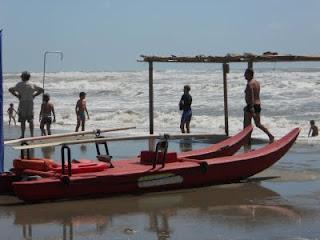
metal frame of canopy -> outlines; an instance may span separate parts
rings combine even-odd
[[[225,132],[226,135],[229,136],[228,104],[227,78],[227,74],[229,73],[229,63],[247,63],[249,68],[253,68],[253,63],[255,62],[259,63],[264,62],[316,62],[320,61],[320,56],[296,55],[280,55],[275,52],[265,52],[264,54],[258,55],[247,53],[240,55],[233,54],[229,54],[225,56],[206,56],[202,55],[192,56],[177,56],[173,55],[169,56],[153,56],[139,55],[143,59],[136,60],[139,62],[147,62],[149,65],[149,130],[150,134],[154,134],[154,108],[153,85],[153,62],[166,63],[218,63],[222,64],[223,78],[224,106]]]

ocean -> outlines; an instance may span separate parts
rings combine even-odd
[[[129,131],[128,134],[147,133],[149,129],[149,108],[148,71],[123,71],[113,72],[64,72],[46,73],[45,86],[45,91],[50,94],[51,100],[55,107],[57,121],[53,126],[53,131],[74,131],[76,123],[75,106],[81,91],[85,91],[87,95],[87,105],[91,119],[87,123],[87,129],[107,128],[131,126],[136,126],[135,131]],[[183,92],[183,86],[188,83],[191,87],[193,116],[191,126],[191,132],[208,132],[220,134],[224,134],[224,110],[222,73],[220,69],[179,69],[154,70],[154,131],[158,133],[166,133],[179,132],[179,126],[181,113],[178,108],[178,103]],[[314,68],[298,69],[287,68],[267,69],[256,69],[255,78],[261,82],[262,116],[262,123],[278,138],[284,135],[293,128],[298,127],[302,129],[299,140],[306,141],[309,129],[309,122],[312,118],[318,123],[320,116],[319,110],[320,80],[320,69]],[[229,129],[231,135],[241,130],[243,125],[244,89],[246,85],[246,81],[243,76],[243,69],[232,69],[228,77]],[[11,102],[18,108],[18,100],[6,90],[20,81],[19,73],[5,73],[4,78],[4,115]],[[43,73],[31,73],[31,81],[42,86]],[[40,95],[35,101],[35,118],[37,121],[41,103]],[[267,138],[263,132],[259,130],[255,130],[252,137]],[[35,121],[37,128],[40,122]]]
[[[115,196],[103,198],[26,205],[12,196],[0,196],[0,229],[2,233],[2,239],[172,239],[257,239],[314,240],[319,239],[320,199],[320,164],[319,160],[320,146],[319,136],[308,140],[309,120],[314,119],[318,124],[319,118],[318,98],[320,79],[320,69],[281,69],[256,69],[256,78],[261,82],[262,114],[262,121],[278,139],[296,126],[302,129],[297,142],[283,158],[273,166],[243,182],[235,184],[228,184],[158,193]],[[76,123],[75,105],[80,91],[87,92],[88,109],[91,117],[87,124],[88,129],[136,126],[136,129],[112,134],[128,134],[147,133],[149,128],[148,99],[148,71],[126,72],[67,72],[47,73],[45,88],[50,95],[55,106],[57,115],[57,123],[53,125],[53,132],[74,131]],[[154,71],[154,80],[155,132],[178,132],[180,117],[178,105],[185,84],[190,84],[193,98],[193,117],[191,127],[192,132],[208,132],[224,134],[223,98],[222,70],[211,70],[198,69],[194,70],[176,69],[174,70]],[[228,78],[230,134],[233,135],[242,129],[245,81],[242,70],[233,69]],[[138,141],[110,142],[109,149],[114,161],[130,158],[137,155],[149,146],[145,140]],[[17,107],[18,101],[5,90],[19,82],[19,73],[4,75],[4,113],[11,102]],[[96,154],[94,145],[71,145],[73,159],[93,159]],[[209,146],[209,141],[170,141],[170,150],[183,151]],[[59,163],[61,158],[60,147],[36,149],[31,153],[38,157],[52,158]],[[13,159],[19,157],[20,152],[6,144],[5,149],[5,170],[11,169]],[[20,132],[19,127],[10,127],[5,124],[5,138],[15,138]],[[32,73],[32,81],[42,86],[42,73]],[[36,120],[42,98],[37,97],[35,101]],[[261,130],[254,129],[253,136],[267,139]],[[264,144],[254,144],[253,149],[263,147]],[[36,129],[40,125],[36,121]]]

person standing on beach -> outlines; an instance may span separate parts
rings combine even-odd
[[[190,125],[192,114],[191,106],[192,102],[192,97],[189,92],[190,92],[191,89],[189,85],[185,85],[184,88],[184,94],[183,94],[179,103],[179,109],[184,111],[183,112],[181,118],[180,128],[182,133],[185,133],[185,126],[186,128],[186,132],[189,133],[190,133]]]
[[[50,97],[50,95],[48,94],[44,94],[43,96],[43,100],[40,111],[39,116],[40,127],[42,136],[49,135],[51,135],[51,123],[56,121],[55,113],[53,104],[50,101],[49,103]],[[47,132],[46,134],[45,126],[46,124]],[[53,114],[53,118],[52,120],[52,116]]]
[[[244,76],[247,81],[247,83],[245,91],[245,100],[247,105],[244,109],[244,128],[251,124],[252,118],[254,119],[255,125],[268,135],[270,144],[274,141],[274,137],[265,126],[261,124],[260,117],[261,110],[260,91],[260,83],[255,79],[254,78],[254,71],[249,68],[245,70]],[[249,144],[250,146],[251,142],[249,139]]]
[[[308,137],[312,136],[310,137],[318,136],[318,128],[315,124],[315,121],[314,120],[310,120],[310,129],[308,135]]]
[[[79,96],[79,100],[78,100],[76,105],[75,110],[77,117],[77,125],[75,130],[77,133],[81,124],[82,130],[83,131],[85,131],[85,112],[87,115],[88,121],[89,119],[89,114],[86,105],[86,101],[85,96],[86,98],[86,93],[84,92],[80,92]]]
[[[33,99],[44,92],[43,88],[29,82],[29,80],[31,76],[29,72],[28,71],[24,71],[21,75],[21,79],[22,81],[16,84],[15,87],[9,88],[9,92],[19,99],[18,116],[18,121],[21,122],[21,138],[24,138],[25,132],[25,124],[27,120],[29,123],[30,132],[30,136],[33,137],[34,124],[33,123],[34,113],[33,108],[34,106]]]
[[[12,103],[10,103],[10,106],[7,111],[9,118],[9,125],[11,125],[11,120],[13,120],[16,127],[16,122],[15,117],[17,113],[17,112],[14,108],[14,104]]]

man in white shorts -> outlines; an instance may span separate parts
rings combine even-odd
[[[25,130],[25,122],[27,121],[29,122],[30,132],[31,137],[33,137],[33,128],[34,130],[33,121],[34,114],[33,111],[33,99],[44,92],[43,88],[39,87],[36,85],[29,82],[30,77],[30,73],[26,71],[24,71],[21,75],[21,82],[17,83],[15,87],[9,88],[9,92],[18,98],[19,98],[18,117],[19,117],[18,121],[21,122],[21,138],[24,138]]]

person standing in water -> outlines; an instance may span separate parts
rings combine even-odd
[[[9,118],[9,125],[11,125],[11,120],[15,121],[14,122],[15,127],[16,125],[16,121],[15,117],[17,113],[17,112],[14,108],[14,104],[12,103],[10,103],[10,106],[7,111]]]
[[[310,136],[313,137],[318,136],[318,128],[315,124],[315,121],[314,120],[310,120],[310,129],[308,135],[309,138]]]
[[[251,124],[252,118],[254,119],[255,125],[268,135],[270,144],[274,141],[274,137],[265,126],[261,124],[260,116],[261,112],[260,90],[260,83],[255,79],[254,78],[254,71],[250,68],[249,68],[245,70],[244,76],[247,81],[247,83],[245,91],[245,96],[246,106],[244,109],[244,128]],[[248,144],[250,147],[251,141],[251,140],[250,139]]]
[[[85,120],[86,122],[85,113],[87,114],[88,121],[89,119],[89,114],[86,105],[86,101],[85,96],[86,98],[86,93],[84,92],[80,92],[79,96],[79,100],[78,100],[76,105],[75,110],[77,117],[77,125],[75,130],[77,133],[81,124],[82,130],[80,131],[85,131]]]
[[[184,111],[183,112],[181,118],[180,128],[182,133],[186,133],[184,132],[190,133],[190,125],[192,114],[191,106],[192,102],[192,97],[189,92],[190,92],[191,89],[189,85],[185,85],[184,88],[184,94],[183,94],[179,103],[179,109]],[[186,130],[185,132],[185,128],[186,126]]]
[[[17,83],[15,87],[9,88],[9,92],[13,95],[17,97],[19,99],[18,116],[18,121],[21,122],[21,138],[24,138],[25,132],[25,122],[27,121],[29,122],[30,132],[31,137],[33,137],[34,125],[33,121],[34,115],[33,106],[34,108],[34,103],[33,101],[35,97],[43,93],[44,89],[36,85],[29,82],[29,80],[31,76],[29,72],[25,71],[21,73],[21,82]]]
[[[40,114],[39,115],[40,127],[42,136],[49,135],[51,135],[51,124],[56,121],[55,113],[53,104],[50,102],[50,98],[49,94],[44,94],[43,97],[43,102],[41,106]],[[47,132],[46,134],[45,126],[46,124]],[[52,120],[52,116],[53,114],[53,118]]]

